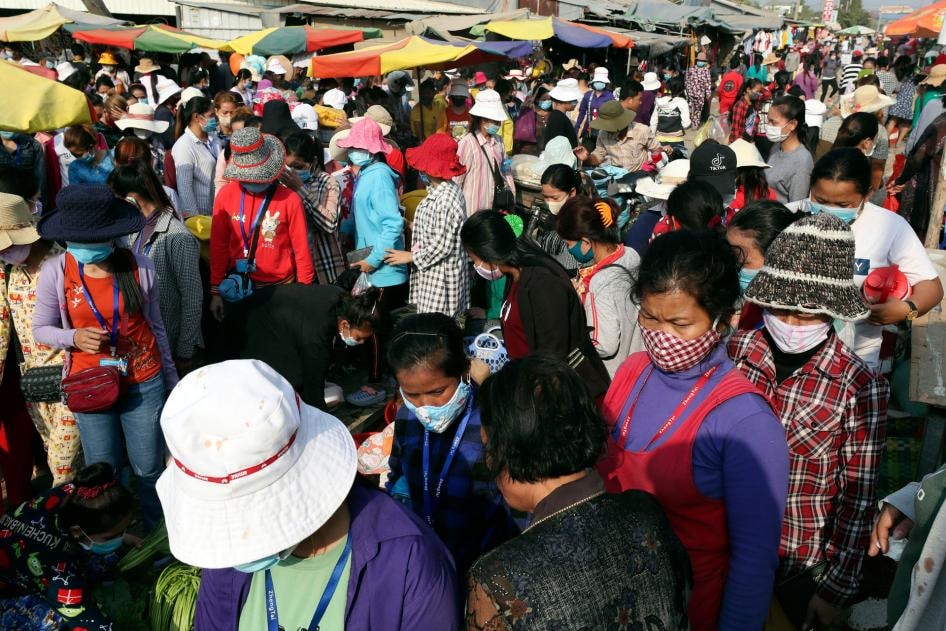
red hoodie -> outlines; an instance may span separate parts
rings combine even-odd
[[[723,114],[729,111],[733,105],[739,90],[744,81],[743,77],[738,71],[730,70],[721,77],[718,90],[719,98],[720,113]]]
[[[311,284],[314,279],[314,270],[307,239],[307,230],[302,202],[298,194],[279,184],[260,223],[259,236],[255,259],[256,271],[250,275],[255,282],[265,284],[292,282]],[[244,229],[251,244],[253,222],[266,194],[245,193],[238,182],[230,182],[220,190],[215,200],[210,243],[210,280],[212,293],[217,293],[217,287],[226,275],[234,269],[237,259],[244,258],[242,233],[239,227],[240,201],[244,197]]]

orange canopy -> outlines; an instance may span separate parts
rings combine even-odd
[[[941,0],[932,5],[922,8],[887,25],[884,30],[886,36],[897,36],[910,35],[918,37],[937,37],[941,30],[946,12],[946,0]]]

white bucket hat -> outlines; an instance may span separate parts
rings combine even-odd
[[[77,70],[73,64],[67,61],[61,63],[56,66],[57,77],[58,81],[62,82],[70,76],[74,74]]]
[[[324,106],[336,109],[343,109],[348,102],[348,98],[343,91],[337,88],[326,91],[322,99]]]
[[[635,189],[637,193],[653,199],[667,200],[671,192],[680,184],[686,181],[689,173],[690,163],[687,159],[678,159],[670,162],[660,170],[655,178],[642,178],[637,181]]]
[[[768,168],[771,166],[766,163],[761,154],[754,144],[740,138],[728,145],[736,155],[736,167],[755,167]]]
[[[475,102],[470,111],[470,115],[499,122],[505,121],[509,118],[502,104],[500,95],[495,90],[485,89],[479,91],[475,98]]]
[[[550,98],[560,102],[572,102],[580,100],[582,95],[578,85],[577,79],[564,79],[557,82],[555,86],[549,93]]]
[[[157,86],[157,104],[160,105],[167,101],[171,97],[181,92],[180,86],[172,80],[162,76],[158,76]]]
[[[316,112],[312,106],[306,103],[301,103],[290,109],[292,119],[301,129],[305,130],[314,131],[318,129],[318,117]]]
[[[187,102],[196,97],[203,97],[204,93],[199,89],[195,87],[186,87],[181,93],[180,106],[186,106]]]
[[[346,128],[335,133],[330,139],[328,149],[328,153],[331,160],[339,161],[340,160],[347,160],[348,149],[343,147],[338,147],[338,142],[347,138],[350,134],[351,130],[350,128]]]
[[[589,83],[602,82],[609,84],[611,83],[609,76],[609,72],[607,68],[601,67],[597,67],[594,71],[593,77]]]
[[[657,90],[661,88],[661,83],[656,72],[646,72],[643,77],[642,85],[645,91],[652,91]]]
[[[123,118],[119,120],[115,123],[118,128],[124,130],[131,128],[136,129],[148,130],[160,134],[165,132],[169,125],[169,121],[159,121],[154,119],[154,109],[152,106],[138,102],[129,106],[128,111]]]
[[[186,376],[173,390],[162,412],[161,425],[172,459],[156,486],[163,507],[172,554],[184,563],[203,568],[225,568],[255,561],[296,545],[324,525],[346,499],[356,474],[357,456],[351,434],[339,420],[302,402],[287,381],[261,360],[236,360],[206,366]]]

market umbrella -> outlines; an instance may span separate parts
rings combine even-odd
[[[414,35],[394,43],[373,46],[354,51],[322,56],[317,56],[312,59],[312,76],[320,78],[360,77],[385,75],[396,70],[407,70],[416,68],[447,69],[456,67],[503,61],[508,58],[503,55],[485,51],[473,45],[457,46],[445,42],[437,43]]]
[[[380,29],[373,28],[357,29],[333,28],[317,29],[307,25],[301,26],[277,27],[269,28],[228,41],[224,50],[231,50],[244,55],[253,54],[264,56],[277,55],[290,55],[311,52],[379,37],[383,34]]]
[[[75,30],[71,35],[77,40],[88,43],[151,52],[174,53],[183,53],[195,48],[219,49],[226,46],[226,42],[206,38],[165,25],[136,25],[138,26],[111,28],[99,28],[88,30]]]
[[[104,26],[124,24],[124,21],[66,9],[55,4],[50,4],[45,7],[11,17],[0,18],[0,40],[9,42],[20,41],[37,41],[50,36],[63,26],[72,23],[80,23],[88,25],[92,28],[100,28]]]
[[[0,85],[15,86],[15,89],[0,90],[0,129],[28,133],[53,130],[72,125],[89,124],[93,121],[90,105],[84,93],[52,80],[41,77],[24,70],[15,64],[0,61]]]
[[[529,19],[488,22],[483,29],[514,40],[524,40],[541,41],[555,37],[564,42],[580,48],[604,48],[608,47],[625,48],[632,48],[634,44],[631,38],[615,32],[572,22],[555,17],[548,17],[540,19]]]
[[[922,8],[892,22],[885,27],[884,34],[890,37],[909,35],[920,37],[937,37],[941,30],[946,9],[946,0],[942,0],[929,6]]]
[[[845,28],[839,31],[838,30],[838,34],[847,35],[866,35],[873,34],[877,31],[871,28],[863,26],[856,25]]]

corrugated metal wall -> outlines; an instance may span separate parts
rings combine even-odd
[[[171,17],[175,15],[174,4],[166,0],[105,0],[106,7],[114,14],[141,16],[164,16]],[[31,10],[44,7],[49,4],[49,0],[1,0],[0,5],[2,9]],[[81,0],[57,0],[57,3],[69,9],[85,11],[86,7]]]
[[[178,18],[178,27],[184,30],[211,38],[226,40],[232,39],[262,29],[263,25],[259,17],[189,6],[177,5],[179,11]]]

